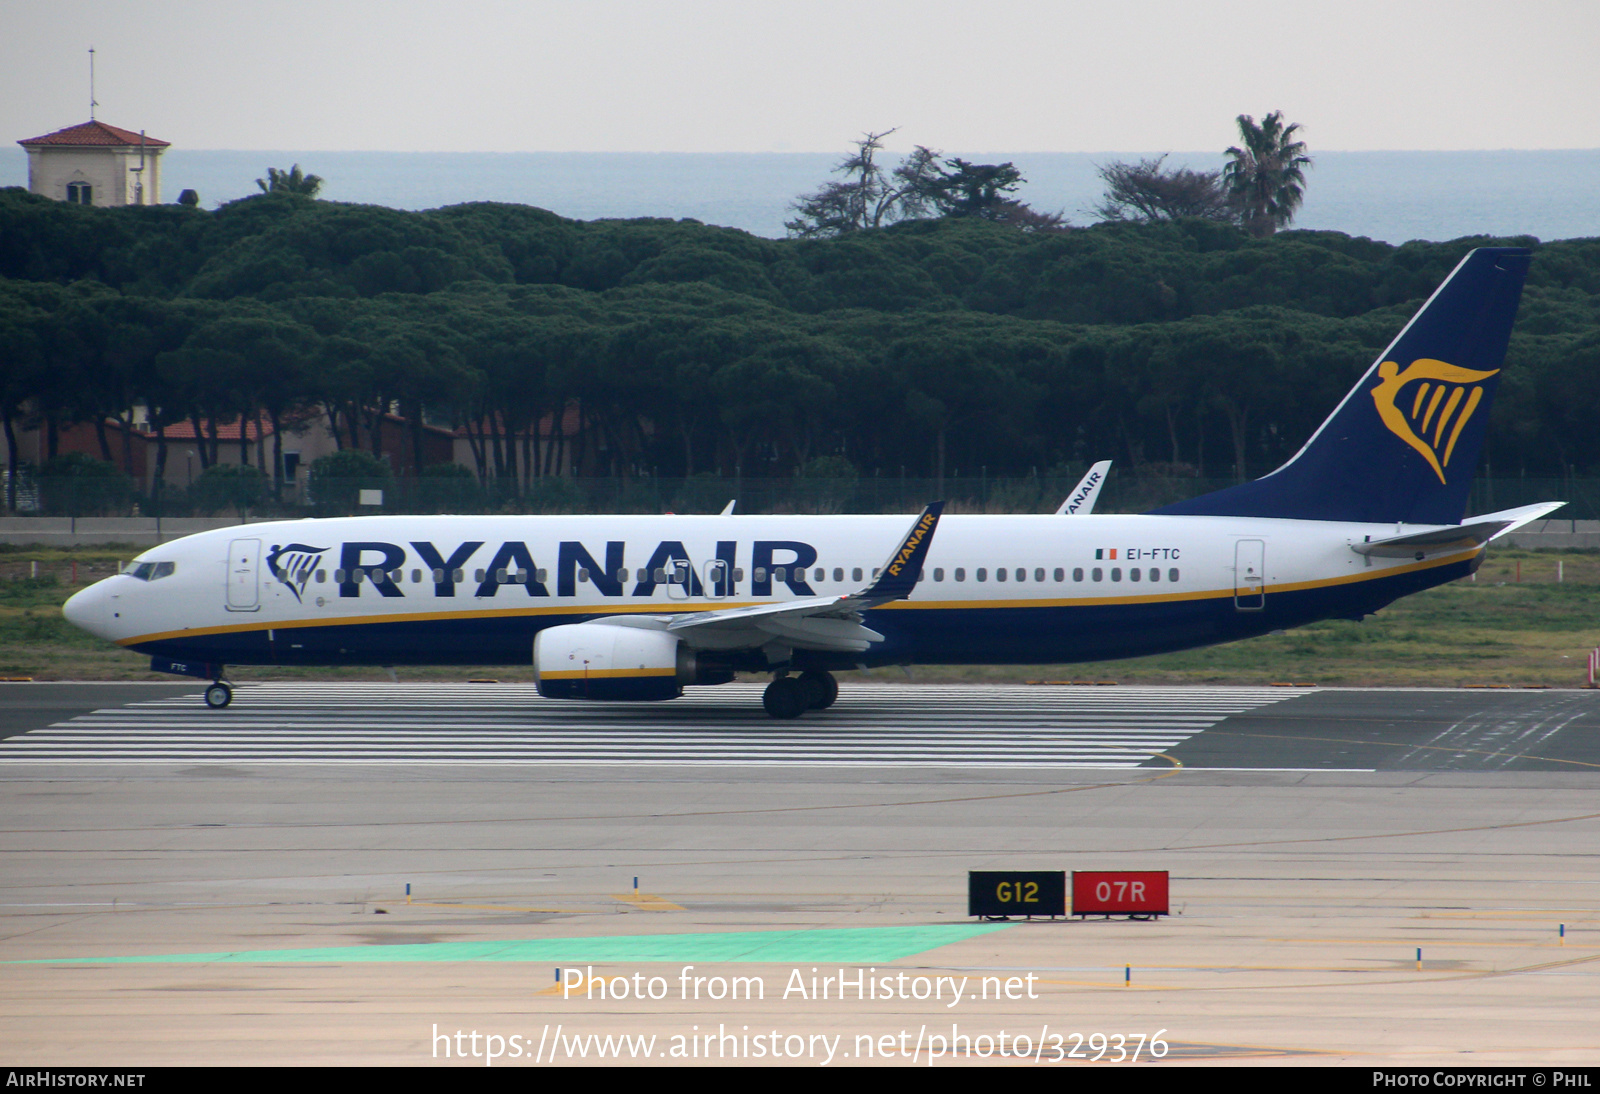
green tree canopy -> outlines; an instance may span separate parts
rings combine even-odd
[[[324,181],[320,176],[304,174],[296,162],[288,171],[268,167],[268,178],[255,180],[263,193],[272,192],[298,194],[313,198],[319,193]]]

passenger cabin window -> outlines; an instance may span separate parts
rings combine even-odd
[[[987,579],[987,568],[978,568],[975,575],[977,582],[985,582]]]
[[[954,580],[957,582],[964,582],[966,579],[966,572],[964,568],[959,568],[959,567],[954,570]]]
[[[1111,574],[1111,580],[1114,582],[1120,582],[1122,579],[1122,572],[1120,567],[1113,567],[1110,572]]]
[[[860,567],[852,568],[852,581],[857,582],[861,582],[863,579],[863,572]]]
[[[1137,582],[1141,580],[1142,571],[1139,568],[1135,567],[1129,569],[1129,577],[1131,581]]]
[[[935,582],[943,582],[945,578],[945,572],[943,568],[935,568],[933,572],[933,578]]]
[[[844,582],[844,569],[836,567],[833,572],[833,580],[836,582]]]
[[[1034,581],[1041,583],[1045,581],[1045,572],[1043,568],[1036,568],[1034,572]],[[1055,580],[1059,582],[1061,579],[1061,571],[1057,569]]]
[[[1179,569],[1173,568],[1168,570],[1168,582],[1179,582]]]
[[[1084,579],[1084,572],[1082,568],[1074,568],[1072,572],[1072,577],[1075,582],[1082,582]]]
[[[995,572],[995,579],[1000,582],[1007,581],[1007,570],[1004,568],[997,568]],[[979,580],[983,580],[982,575],[983,571],[979,570]]]
[[[1091,570],[1091,577],[1093,582],[1099,582],[1103,580],[1103,569],[1096,567]]]

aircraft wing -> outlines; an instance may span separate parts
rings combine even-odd
[[[860,612],[888,602],[908,597],[916,584],[944,504],[936,501],[925,508],[870,585],[854,593],[694,613],[676,618],[666,627],[701,648],[739,648],[762,645],[774,639],[811,649],[861,652],[885,636],[862,625]]]
[[[1104,485],[1112,460],[1095,462],[1079,483],[1056,510],[1056,515],[1087,515],[1092,513],[1101,488]]]
[[[1421,557],[1479,547],[1563,506],[1565,502],[1546,502],[1479,516],[1461,524],[1413,534],[1351,544],[1351,548],[1359,554],[1377,557]]]

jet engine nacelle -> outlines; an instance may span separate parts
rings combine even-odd
[[[547,698],[607,700],[665,700],[681,696],[683,685],[696,682],[697,668],[695,653],[667,631],[600,623],[583,623],[553,627],[539,632],[534,640],[533,659],[539,694]]]

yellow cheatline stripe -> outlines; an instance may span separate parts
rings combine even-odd
[[[467,611],[443,611],[284,620],[280,619],[160,632],[117,640],[117,644],[125,647],[166,640],[263,631],[460,620],[500,619],[549,615],[603,617],[630,614],[675,615],[725,610],[784,602],[774,601],[712,601],[680,606],[655,601],[647,604],[574,604]],[[897,601],[878,606],[874,611],[1012,609],[1113,606],[1135,604],[1154,604],[1230,598],[1237,594],[1232,587],[1181,593],[1162,593],[1145,595],[996,600]],[[1281,593],[1356,584],[1444,566],[1469,559],[1485,550],[1480,546],[1434,559],[1337,577],[1264,586],[1263,593]]]
[[[628,614],[670,615],[690,611],[708,611],[750,606],[768,602],[734,603],[724,601],[677,609],[662,603],[606,605],[567,604],[483,610],[430,611],[377,615],[350,615],[326,618],[280,619],[160,632],[134,638],[117,640],[119,645],[126,646],[174,638],[185,638],[258,631],[438,621],[511,618],[546,615],[602,616]]]
[[[539,677],[546,680],[630,678],[669,676],[675,675],[676,670],[672,668],[641,668],[635,669],[601,670],[539,671]]]
[[[685,908],[655,895],[640,893],[631,894],[612,894],[613,899],[630,905],[640,910],[649,911],[688,911]]]

